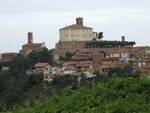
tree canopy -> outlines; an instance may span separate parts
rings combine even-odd
[[[66,88],[58,95],[51,96],[47,101],[39,105],[34,107],[31,109],[20,109],[13,112],[11,113],[149,113],[150,109],[150,100],[149,96],[150,92],[150,80],[147,78],[135,78],[127,77],[125,78],[116,78],[108,79],[107,81],[96,84],[93,86],[80,87],[80,88],[76,90],[72,90],[70,87]]]

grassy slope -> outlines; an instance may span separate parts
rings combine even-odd
[[[46,102],[39,105],[33,108],[29,109],[21,109],[17,111],[12,112],[15,113],[150,113],[150,79],[146,78],[113,78],[104,83],[100,83],[94,86],[88,87],[81,87],[80,89],[76,90],[72,90],[68,88],[65,89],[62,93],[63,95],[52,97]],[[71,91],[71,96],[70,94]]]

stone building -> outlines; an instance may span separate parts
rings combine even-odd
[[[20,51],[21,54],[25,56],[28,56],[32,51],[36,51],[41,50],[41,49],[46,47],[45,44],[46,43],[34,43],[33,40],[33,33],[32,32],[28,32],[28,43],[23,45],[21,50]]]
[[[61,42],[80,41],[90,41],[96,38],[97,34],[98,33],[93,32],[93,28],[88,27],[84,26],[83,22],[83,18],[79,17],[80,18],[76,18],[76,24],[70,25],[63,28],[59,30],[60,34],[60,40]]]
[[[93,70],[94,72],[94,64],[92,60],[92,53],[86,49],[79,49],[81,50],[77,50],[71,58],[71,60],[67,62],[65,62],[65,66],[66,64],[68,68],[72,67],[74,69],[79,72],[83,72]]]
[[[12,52],[8,53],[4,53],[0,54],[0,61],[3,62],[10,62],[19,54],[17,53]]]
[[[50,70],[51,66],[47,63],[38,63],[34,65],[35,72],[39,73],[50,72]]]
[[[58,43],[57,42],[54,51],[54,60],[59,60],[60,56],[62,56],[64,57],[66,52],[69,52],[74,53],[76,50],[83,49],[87,48],[89,51],[95,54],[94,56],[95,58],[99,56],[103,56],[102,53],[104,53],[104,50],[107,54],[108,49],[111,48],[133,48],[133,45],[135,45],[135,42],[131,41],[132,42],[129,42],[125,40],[125,36],[122,36],[121,41],[115,41],[99,40],[98,37],[99,37],[98,34],[99,33],[93,32],[93,28],[87,27],[86,28],[83,24],[83,18],[77,18],[76,20],[76,24],[70,25],[61,29],[60,30],[60,37]],[[101,52],[100,54],[98,53]]]
[[[77,50],[81,50],[85,49],[89,51],[92,55],[92,62],[93,62],[96,69],[100,69],[107,72],[110,68],[123,67],[128,65],[132,65],[134,69],[136,69],[140,68],[140,70],[147,70],[149,73],[150,59],[150,47],[134,47],[135,44],[137,44],[133,41],[126,41],[125,36],[122,36],[120,41],[115,41],[117,40],[112,41],[108,40],[98,40],[99,35],[96,34],[98,33],[94,33],[92,28],[88,27],[85,27],[83,24],[83,18],[77,18],[76,20],[76,24],[71,25],[60,29],[60,38],[54,50],[54,60],[59,62],[59,57],[61,56],[65,57],[66,52],[69,52],[73,54],[76,53]],[[69,62],[70,66],[75,65],[76,65],[76,62],[71,62],[73,61]],[[78,59],[78,54],[72,57],[74,57],[74,59]]]
[[[47,63],[38,63],[34,65],[34,68],[33,73],[36,74],[42,73],[44,75],[43,78],[44,81],[52,81],[52,77],[51,70],[52,67]]]

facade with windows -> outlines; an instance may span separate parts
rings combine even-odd
[[[96,38],[97,34],[98,33],[93,32],[93,28],[87,27],[83,25],[83,18],[77,18],[76,20],[76,24],[75,24],[68,26],[65,27],[61,29],[60,29],[59,33],[60,31],[60,40],[61,42],[76,41],[90,41]]]

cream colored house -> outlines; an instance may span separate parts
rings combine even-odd
[[[38,63],[34,65],[34,69],[36,70],[33,70],[37,73],[49,73],[51,69],[51,66],[47,63]]]
[[[60,34],[60,40],[61,42],[76,41],[90,41],[94,39],[96,39],[97,35],[97,33],[95,32],[93,32],[93,28],[87,27],[83,25],[83,18],[77,18],[76,20],[76,24],[75,24],[68,26],[65,27],[59,30]]]
[[[51,69],[52,67],[47,63],[38,63],[34,65],[34,69],[36,69],[32,71],[36,74],[41,73],[43,73],[44,77],[43,75],[43,80],[46,81],[50,81],[48,82],[52,81]]]

